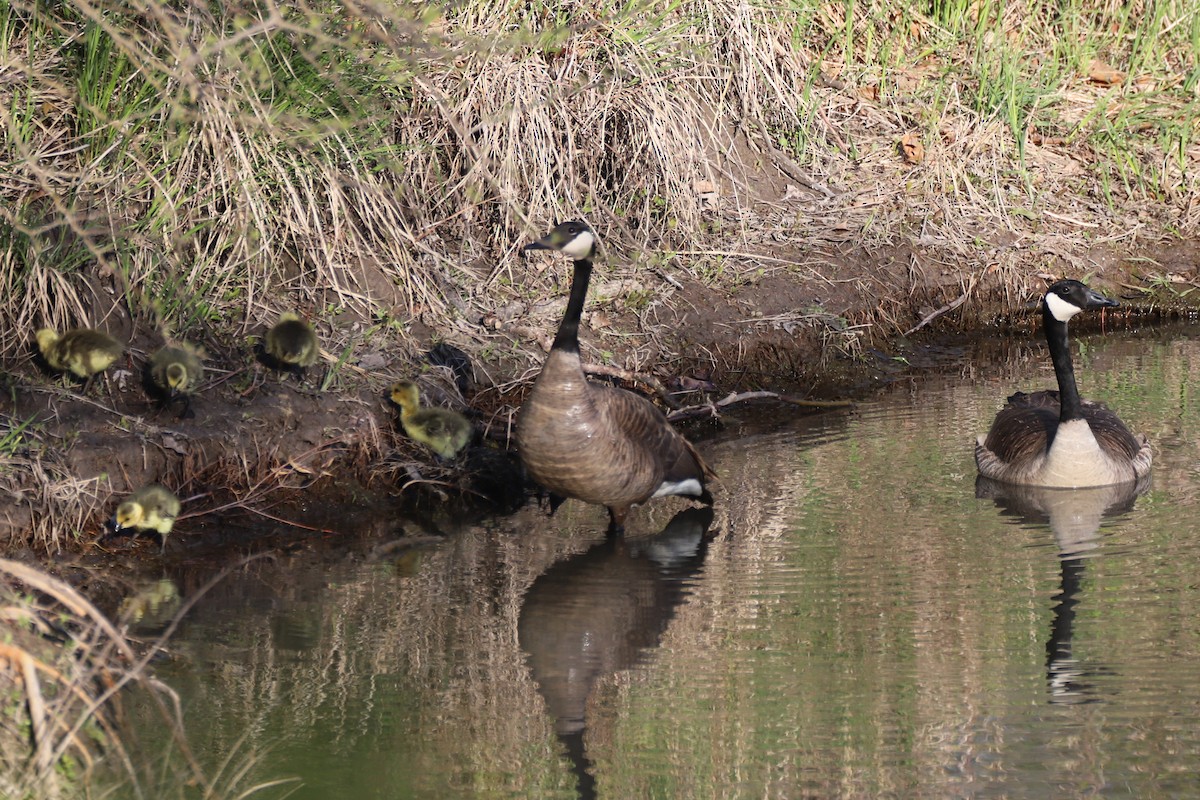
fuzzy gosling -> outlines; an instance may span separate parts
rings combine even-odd
[[[114,532],[118,533],[124,530],[151,530],[160,534],[164,551],[167,536],[171,531],[181,508],[180,501],[171,491],[160,485],[151,484],[132,493],[117,507],[112,523]]]
[[[85,380],[85,393],[95,375],[107,369],[123,354],[124,346],[106,332],[88,328],[77,328],[68,330],[61,335],[49,328],[42,328],[35,333],[40,352],[50,367],[56,370],[65,371]]]
[[[442,459],[449,460],[457,456],[466,446],[472,438],[473,428],[470,422],[461,414],[452,410],[438,407],[421,408],[418,385],[410,381],[400,381],[392,385],[390,393],[391,400],[401,408],[401,422],[407,436],[428,446]]]
[[[150,380],[157,393],[161,395],[162,403],[164,408],[177,401],[182,401],[183,405],[179,418],[183,419],[194,415],[191,409],[192,396],[203,379],[203,350],[184,341],[177,344],[165,346],[156,352],[151,359],[149,366]]]
[[[289,371],[297,375],[298,379],[303,379],[305,369],[315,363],[319,357],[320,347],[318,339],[311,325],[292,312],[285,312],[280,315],[278,322],[266,333],[264,351],[274,362],[277,369]]]

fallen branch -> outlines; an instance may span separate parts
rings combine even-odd
[[[641,383],[652,389],[671,409],[680,409],[679,403],[672,398],[663,384],[655,377],[642,373],[634,373],[617,367],[595,364],[584,364],[583,369],[586,374],[605,376],[634,383]]]
[[[701,417],[719,417],[718,409],[746,401],[762,399],[771,399],[797,406],[822,408],[831,407],[843,407],[854,405],[852,400],[813,400],[797,398],[770,391],[763,390],[730,394],[718,401],[676,409],[667,415],[668,422]]]
[[[977,279],[977,275],[972,274],[968,284],[963,294],[953,301],[927,315],[915,326],[904,332],[903,336],[908,336],[924,327],[939,317],[961,306],[970,296],[975,286]]]

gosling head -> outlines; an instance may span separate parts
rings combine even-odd
[[[43,356],[47,356],[47,351],[61,338],[54,330],[47,328],[36,330],[35,336],[39,349]]]
[[[174,397],[186,389],[188,381],[188,373],[185,364],[175,362],[168,365],[165,374],[167,385],[167,389],[170,396]]]
[[[595,250],[596,236],[587,224],[579,220],[572,220],[558,225],[543,238],[526,246],[524,250],[548,249],[562,252],[569,257],[578,261],[592,258]]]
[[[117,507],[113,522],[114,532],[119,532],[123,530],[137,528],[145,518],[145,509],[141,504],[135,501],[124,501]]]
[[[391,386],[390,397],[392,401],[401,408],[404,413],[411,413],[419,408],[419,389],[416,384],[410,381],[398,381]]]
[[[1047,309],[1057,321],[1066,323],[1076,314],[1085,310],[1119,306],[1118,301],[1105,297],[1076,280],[1066,279],[1054,283],[1047,289],[1044,300]]]

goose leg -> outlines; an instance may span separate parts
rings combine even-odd
[[[625,519],[629,511],[630,506],[610,506],[608,508],[610,515],[610,525],[607,532],[610,537],[622,536],[624,533],[624,525]]]

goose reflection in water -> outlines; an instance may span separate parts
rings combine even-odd
[[[1042,525],[1048,522],[1055,539],[1060,563],[1060,586],[1047,645],[1047,679],[1051,704],[1076,704],[1098,702],[1093,686],[1082,679],[1104,673],[1104,668],[1097,665],[1083,667],[1072,654],[1074,618],[1087,558],[1100,546],[1099,530],[1103,519],[1119,516],[1131,510],[1137,497],[1150,487],[1150,477],[1119,485],[1079,489],[1065,489],[1004,484],[980,476],[976,483],[976,497],[993,499],[1004,513],[1031,524]]]
[[[578,780],[579,798],[595,798],[595,782],[585,748],[586,709],[592,690],[602,678],[633,667],[647,658],[647,650],[656,646],[677,608],[691,592],[692,579],[703,568],[713,513],[708,507],[687,509],[675,515],[661,533],[646,539],[610,537],[583,553],[556,564],[536,579],[525,597],[518,624],[519,640],[533,676],[555,722],[555,732],[564,744]]]

